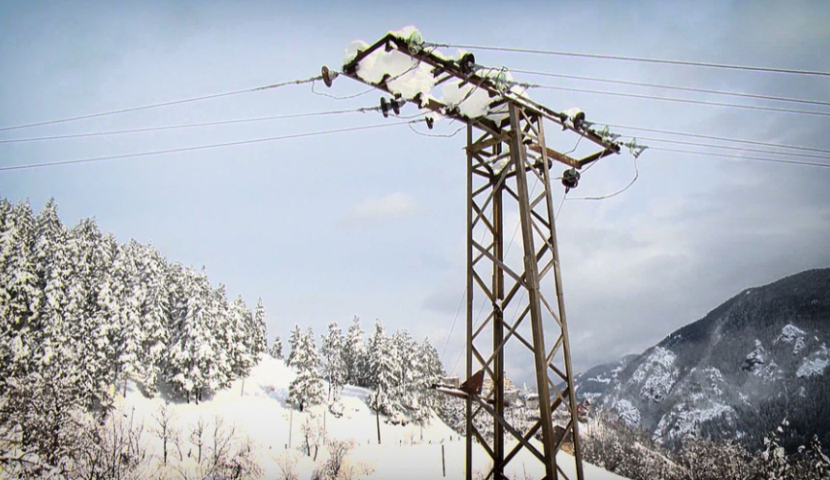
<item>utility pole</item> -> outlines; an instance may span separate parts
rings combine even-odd
[[[339,74],[377,88],[393,97],[380,100],[384,116],[408,102],[467,125],[467,278],[466,371],[468,383],[449,393],[466,399],[466,479],[472,479],[472,455],[482,452],[494,466],[483,475],[499,480],[506,479],[505,468],[524,450],[542,464],[545,480],[568,478],[558,464],[557,453],[568,438],[572,441],[576,480],[584,480],[578,430],[577,411],[555,221],[551,174],[554,161],[567,166],[562,182],[568,189],[576,186],[581,168],[606,156],[619,153],[621,144],[606,132],[595,132],[585,123],[582,111],[557,112],[515,93],[507,79],[477,65],[470,52],[455,60],[438,54],[417,35],[406,36],[391,33],[360,50],[337,73],[323,66],[323,79],[328,87]],[[505,370],[507,361],[515,365],[533,365],[539,401],[538,420],[528,429],[520,430],[505,417]],[[451,105],[421,93],[407,98],[393,82],[423,66],[428,66],[435,87],[446,82],[473,87],[461,101]],[[545,122],[596,144],[600,149],[579,159],[546,146]],[[410,59],[413,66],[401,73],[384,75],[379,81],[371,81],[362,69],[381,61],[383,56],[395,56],[393,60]],[[489,95],[488,114],[468,118],[459,106],[479,89]],[[505,244],[505,214],[516,211],[522,235],[510,256],[510,244]],[[554,435],[553,414],[558,411],[565,434]],[[477,323],[475,308],[482,298],[489,307]],[[487,392],[481,390],[481,375],[473,382],[474,373],[482,371],[489,380]],[[479,430],[481,423],[495,426],[492,433]],[[474,450],[474,440],[482,447]],[[488,422],[476,422],[489,416]]]

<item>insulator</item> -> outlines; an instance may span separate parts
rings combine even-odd
[[[330,88],[333,84],[333,80],[338,76],[338,73],[330,70],[327,66],[323,66],[321,71],[323,80],[325,85]]]
[[[395,114],[396,115],[400,115],[400,110],[401,106],[406,102],[403,100],[396,99],[391,102],[391,106]]]
[[[389,114],[390,104],[386,99],[385,97],[381,97],[380,100],[380,105],[381,111],[384,117],[384,118],[388,118]]]
[[[425,121],[427,126],[429,130],[432,130],[434,126],[434,119],[431,117],[425,117]]]
[[[580,177],[580,173],[574,168],[563,171],[562,182],[563,186],[565,186],[567,191],[577,187]]]
[[[458,62],[458,66],[461,71],[465,76],[470,74],[474,72],[475,68],[475,56],[471,53],[465,53]]]

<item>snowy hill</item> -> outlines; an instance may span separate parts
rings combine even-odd
[[[303,425],[315,421],[318,429],[324,429],[326,437],[344,440],[354,440],[356,446],[348,453],[347,462],[368,466],[372,473],[354,478],[401,480],[442,478],[441,453],[444,446],[447,479],[464,479],[464,440],[437,417],[424,429],[412,423],[406,426],[389,424],[384,416],[379,417],[382,443],[378,446],[375,414],[365,404],[369,391],[348,385],[341,394],[342,417],[336,418],[323,404],[308,408],[302,413],[287,406],[288,387],[295,374],[281,361],[265,355],[247,378],[235,381],[231,387],[200,403],[169,403],[168,407],[174,429],[178,429],[181,449],[194,456],[193,445],[187,441],[188,434],[199,421],[212,422],[219,415],[227,428],[235,427],[237,442],[249,435],[255,447],[254,459],[263,469],[262,479],[280,478],[279,462],[287,457],[297,458],[296,473],[300,479],[311,478],[312,473],[328,456],[322,445],[316,462],[298,450],[304,439]],[[166,403],[160,396],[149,400],[131,386],[126,396],[118,398],[117,407],[137,425],[143,424],[146,431],[158,430],[159,409]],[[524,465],[521,456],[511,463],[516,478],[524,478],[523,466],[536,477],[542,477],[541,473],[534,470],[541,465],[534,459],[527,458]],[[586,478],[590,480],[618,480],[622,478],[590,465],[585,465]],[[476,444],[475,468],[484,470],[486,453]],[[158,435],[148,435],[146,440],[150,448],[158,453],[163,447]],[[566,472],[574,462],[563,453],[562,461]],[[290,440],[292,449],[287,448]]]
[[[742,439],[752,448],[759,448],[763,434],[774,429],[786,416],[794,432],[793,442],[803,443],[816,433],[824,444],[830,442],[830,313],[830,268],[803,272],[761,287],[747,289],[713,310],[705,317],[676,331],[635,358],[594,368],[577,378],[577,392],[616,414],[630,426],[644,429],[657,441],[670,446],[677,441],[692,436],[716,439]]]

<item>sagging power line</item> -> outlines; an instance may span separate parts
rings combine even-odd
[[[806,110],[789,109],[773,107],[717,102],[650,95],[616,92],[568,87],[563,87],[529,83],[523,85],[534,88],[604,95],[632,98],[644,99],[713,106],[736,108],[787,113],[830,117],[830,112],[825,112]]]
[[[354,113],[364,113],[374,111],[379,111],[381,107],[362,107],[353,109],[313,112],[272,116],[230,120],[151,127],[106,131],[36,137],[19,138],[15,139],[0,140],[0,144],[16,143],[63,139],[116,135],[170,130],[236,124],[290,119],[336,115]]]
[[[648,63],[721,69],[740,70],[758,72],[820,76],[830,77],[830,72],[822,71],[769,67],[691,61],[642,57],[570,52],[508,47],[486,46],[442,43],[430,44],[430,45],[468,49],[498,51],[510,53],[519,53],[573,57],[610,60]]]
[[[516,69],[514,69],[510,72],[532,75],[566,79],[635,86],[641,87],[666,89],[718,95],[774,101],[826,106],[830,106],[830,102],[767,95],[735,92],[673,85],[649,83],[584,76],[572,75]]]
[[[0,171],[9,171],[64,165],[99,162],[103,161],[151,156],[185,152],[252,144],[298,138],[309,137],[389,127],[408,124],[419,120],[411,120],[402,122],[371,125],[312,132],[299,133],[255,139],[179,148],[153,151],[78,159],[0,167]]]
[[[310,78],[293,80],[246,89],[207,95],[177,100],[115,110],[71,117],[6,127],[0,127],[0,131],[8,131],[39,126],[63,123],[132,112],[152,109],[194,102],[255,92],[278,88],[291,85],[299,85],[313,82],[323,77],[318,75]]]

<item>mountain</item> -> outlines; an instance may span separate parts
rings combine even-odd
[[[645,430],[656,441],[670,447],[689,437],[701,437],[714,440],[737,439],[751,447],[759,447],[765,433],[775,429],[785,417],[791,425],[784,442],[791,446],[805,444],[815,433],[824,445],[830,444],[830,286],[830,269],[815,269],[790,276],[770,284],[745,290],[714,309],[703,318],[679,329],[639,355],[595,367],[576,377],[577,396],[592,399],[595,408],[615,414],[630,426]]]

